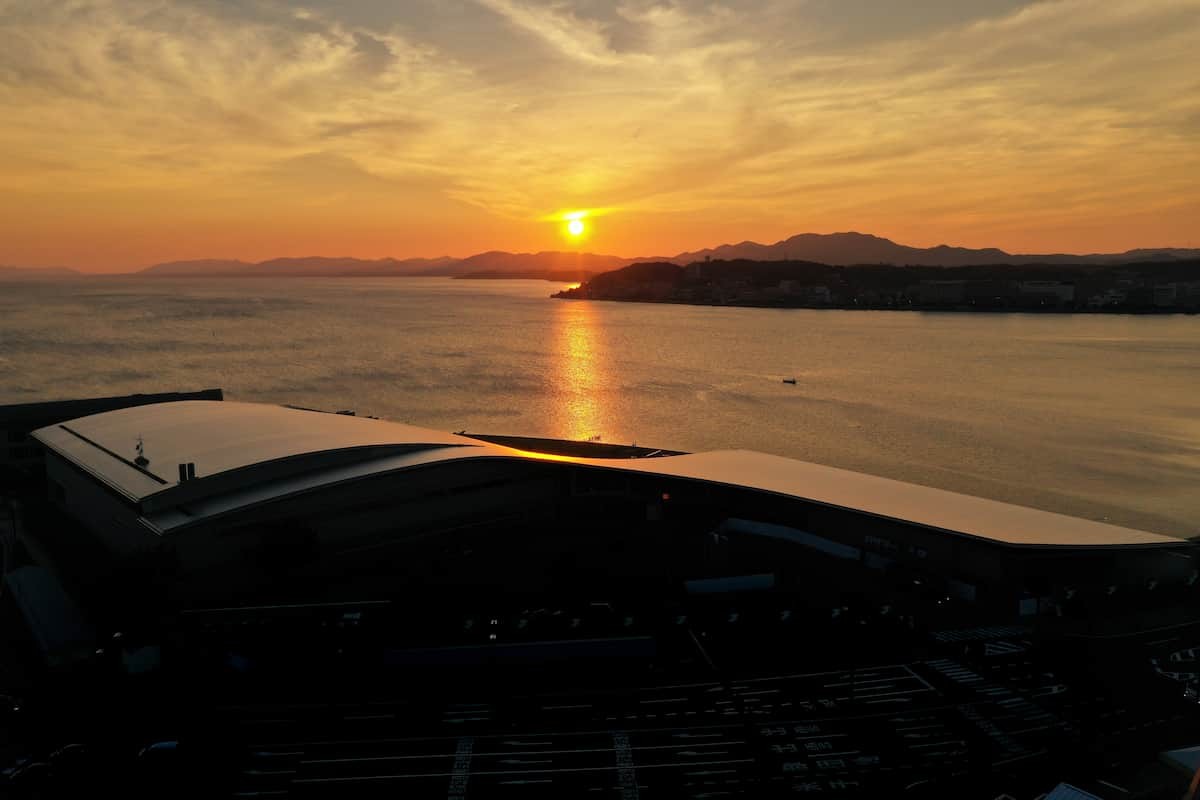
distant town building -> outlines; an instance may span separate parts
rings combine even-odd
[[[780,282],[779,289],[783,294],[805,303],[817,305],[829,305],[832,301],[832,293],[828,286],[822,285],[809,285],[797,280],[785,280]]]
[[[962,304],[966,298],[967,280],[922,280],[912,293],[917,303],[924,305]]]
[[[1153,302],[1156,307],[1172,307],[1176,305],[1177,291],[1177,286],[1173,283],[1167,283],[1154,286],[1153,293]]]
[[[1200,306],[1200,281],[1182,281],[1180,282],[1172,282],[1155,285],[1153,291],[1153,302],[1156,307],[1193,307]]]
[[[1127,292],[1120,289],[1113,288],[1105,291],[1105,292],[1093,295],[1088,300],[1086,305],[1090,308],[1109,308],[1123,305],[1127,300]]]
[[[1013,304],[1019,295],[1018,291],[1012,281],[991,279],[973,280],[966,285],[966,300],[972,307],[993,308],[1002,308]]]
[[[1176,282],[1177,292],[1177,300],[1180,305],[1194,308],[1200,306],[1200,280],[1181,282]]]
[[[1018,281],[1017,286],[1019,292],[1024,299],[1028,300],[1032,299],[1055,305],[1073,303],[1075,299],[1075,285],[1071,283],[1051,280]]]

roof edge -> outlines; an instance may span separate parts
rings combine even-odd
[[[481,446],[469,441],[460,444],[438,443],[403,443],[356,446],[315,451],[276,458],[226,470],[207,476],[198,476],[182,483],[169,483],[160,490],[144,497],[139,504],[144,514],[199,500],[225,492],[244,484],[245,476],[256,475],[258,481],[272,481],[323,470],[372,461],[389,456],[443,449],[466,447],[475,448]]]

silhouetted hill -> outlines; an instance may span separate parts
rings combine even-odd
[[[279,258],[253,263],[238,260],[210,259],[162,263],[142,270],[139,274],[160,277],[238,276],[242,277],[359,276],[462,276],[488,273],[488,277],[516,277],[533,274],[540,278],[559,276],[564,280],[578,280],[580,275],[606,271],[628,264],[630,260],[612,256],[552,251],[533,253],[514,253],[490,251],[462,259],[451,258],[369,259],[320,257]]]
[[[254,265],[250,263],[237,260],[213,259],[201,259],[170,262],[157,264],[139,271],[141,274],[159,276],[201,276],[234,274],[246,270]]]
[[[1200,258],[1200,249],[1174,248],[1148,249],[1140,248],[1113,256],[1099,255],[1090,257],[1116,262],[1123,261],[1128,262],[1151,261],[1155,262],[1176,261],[1188,261]]]
[[[80,274],[76,270],[65,267],[21,267],[0,265],[0,280],[35,280],[76,277]]]
[[[319,276],[344,275],[370,276],[407,275],[432,275],[453,274],[449,269],[455,260],[448,258],[417,258],[400,260],[389,258],[371,260],[352,258],[305,257],[301,258],[277,258],[255,264],[254,271],[261,274]]]
[[[642,262],[597,275],[588,282],[586,286],[602,293],[611,288],[632,285],[640,285],[650,283],[663,283],[674,284],[680,280],[684,272],[684,267],[670,262]]]
[[[511,280],[515,279],[534,280],[543,280],[557,282],[582,282],[592,279],[597,273],[584,270],[546,271],[535,270],[485,270],[453,276],[455,279],[470,280]]]
[[[171,262],[152,266],[143,270],[139,274],[163,277],[236,276],[251,277],[280,276],[340,276],[437,275],[455,274],[449,268],[458,261],[450,258],[416,258],[401,260],[389,258],[371,260],[353,258],[302,257],[298,258],[279,258],[253,263],[236,260],[210,259]]]
[[[1061,254],[1034,255],[1030,254],[1011,254],[996,248],[974,249],[941,245],[930,248],[916,248],[898,244],[888,239],[855,232],[829,234],[800,234],[770,245],[750,241],[680,254],[668,260],[675,263],[684,264],[706,260],[809,261],[842,266],[861,264],[881,264],[948,267],[987,264],[1063,264],[1124,263],[1147,260],[1156,261],[1200,258],[1200,250],[1171,248],[1135,250],[1117,254],[1095,254],[1083,255]]]
[[[535,253],[512,253],[501,251],[489,251],[460,260],[455,267],[463,274],[486,271],[495,272],[532,271],[550,273],[576,273],[583,271],[596,273],[612,270],[629,264],[631,260],[617,256],[557,251],[546,251]]]
[[[738,260],[704,260],[683,266],[670,262],[643,262],[595,276],[578,287],[556,293],[558,298],[774,307],[1056,311],[1200,312],[1200,260],[1140,260],[1115,263],[1048,263],[947,266],[870,264],[834,265],[805,261]]]
[[[839,266],[870,264],[904,266],[954,267],[984,264],[1003,265],[1059,264],[1064,265],[1113,264],[1147,261],[1177,261],[1200,258],[1200,250],[1173,248],[1139,249],[1117,254],[1059,254],[1043,255],[1011,254],[996,248],[972,249],[945,245],[929,248],[910,247],[870,234],[851,232],[830,234],[800,234],[771,245],[748,241],[680,254],[674,257],[630,258],[600,254],[557,251],[530,253],[488,251],[460,259],[450,258],[367,259],[318,257],[280,258],[254,263],[224,259],[179,261],[155,265],[141,271],[143,275],[164,276],[449,276],[528,277],[575,280],[584,273],[602,273],[636,263],[663,263],[686,264],[707,260],[773,262],[777,261],[810,262]]]

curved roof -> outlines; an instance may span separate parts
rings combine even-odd
[[[183,401],[127,408],[84,417],[34,431],[33,437],[87,471],[115,491],[138,503],[180,487],[178,465],[193,462],[199,483],[211,490],[217,486],[212,477],[236,473],[239,483],[276,479],[284,475],[325,469],[401,453],[457,447],[508,450],[460,436],[382,420],[260,404],[214,401]],[[141,467],[136,463],[138,441],[149,463]]]
[[[623,469],[722,485],[750,487],[774,494],[797,498],[833,507],[851,509],[885,518],[904,521],[956,534],[1024,546],[1140,546],[1183,543],[1179,538],[1137,530],[1031,508],[752,451],[736,450],[637,460],[622,465]]]
[[[465,437],[382,420],[247,403],[190,401],[135,407],[90,416],[35,431],[35,438],[163,522],[159,530],[169,529],[172,510],[184,503],[193,504],[188,515],[207,507],[217,514],[343,481],[468,459],[557,462],[581,467],[624,471],[745,488],[911,523],[950,533],[1022,546],[1148,546],[1181,544],[1180,539],[750,451],[727,451],[636,459],[595,459],[548,455],[513,449]],[[179,483],[178,464],[194,462],[198,480]],[[139,436],[150,464],[140,467],[134,462]]]

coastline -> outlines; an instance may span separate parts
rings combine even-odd
[[[764,309],[789,311],[798,310],[821,311],[864,311],[946,313],[1013,314],[1081,315],[1155,316],[1195,316],[1200,313],[1200,308],[1132,308],[1114,307],[1110,308],[1018,307],[1006,308],[992,307],[920,305],[877,305],[855,304],[803,305],[788,305],[736,302],[711,302],[665,299],[661,300],[653,299],[573,296],[564,291],[549,295],[550,299],[582,301],[630,303]]]
[[[742,307],[955,312],[1090,314],[1200,314],[1200,260],[1139,262],[1098,266],[1043,264],[1019,266],[997,264],[956,267],[903,266],[884,264],[841,266],[809,261],[700,261],[683,266],[667,262],[639,264],[601,274],[579,285],[552,295],[556,298]]]

